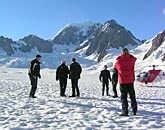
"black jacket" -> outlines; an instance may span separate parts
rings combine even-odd
[[[29,73],[28,71],[29,76],[34,76],[41,77],[40,74],[40,62],[35,59],[33,61],[32,60],[30,64]]]
[[[111,82],[111,78],[110,71],[108,70],[102,70],[100,74],[99,79],[100,81],[105,83],[109,82],[109,79]]]
[[[112,82],[113,84],[117,84],[118,82],[118,70],[116,69],[113,70],[112,78]]]
[[[56,80],[67,80],[69,72],[69,68],[64,64],[62,64],[57,68],[56,73]]]
[[[70,73],[69,78],[72,79],[80,79],[80,75],[82,71],[82,69],[79,63],[75,62],[71,64],[70,67]]]

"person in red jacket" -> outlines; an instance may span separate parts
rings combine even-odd
[[[116,61],[114,68],[118,70],[118,75],[120,86],[121,95],[122,109],[122,114],[119,116],[128,116],[128,106],[127,95],[129,94],[131,101],[131,105],[133,113],[133,115],[136,115],[137,111],[137,104],[135,95],[134,84],[135,79],[134,66],[137,58],[136,58],[130,54],[129,53],[127,48],[124,48],[122,51],[122,55],[117,58]]]

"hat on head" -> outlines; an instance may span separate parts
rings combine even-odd
[[[72,58],[72,61],[75,62],[76,60],[76,58]]]
[[[36,55],[36,58],[41,57],[39,58],[43,57],[40,55]]]
[[[62,64],[66,64],[66,61],[64,60],[61,61]]]

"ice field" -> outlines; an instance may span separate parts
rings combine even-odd
[[[135,82],[135,88],[138,105],[138,111],[137,116],[131,115],[131,108],[129,108],[129,117],[120,117],[119,115],[121,112],[121,105],[120,98],[115,99],[107,96],[101,97],[101,90],[102,86],[98,79],[99,72],[95,71],[90,71],[84,70],[79,83],[81,95],[80,98],[76,98],[62,97],[59,96],[59,85],[57,81],[55,81],[55,70],[47,69],[41,70],[42,79],[39,80],[38,88],[36,93],[37,99],[32,99],[28,97],[30,88],[29,80],[27,74],[27,69],[0,68],[0,129],[3,130],[70,130],[92,130],[129,129],[145,129],[143,130],[152,129],[165,129],[165,87],[158,86],[156,87],[143,87],[139,83]],[[71,95],[71,85],[69,79],[66,94],[67,96]],[[110,93],[112,96],[112,87],[110,84]],[[119,85],[118,87],[118,93],[119,91]]]

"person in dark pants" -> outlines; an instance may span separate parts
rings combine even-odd
[[[134,84],[135,78],[134,67],[136,60],[136,58],[130,54],[129,53],[127,48],[124,48],[122,51],[122,55],[118,57],[114,69],[115,67],[118,71],[119,80],[120,86],[121,96],[122,108],[122,112],[121,116],[128,116],[128,106],[127,95],[129,94],[131,100],[131,104],[133,115],[136,115],[137,111],[137,104],[135,95]]]
[[[116,98],[118,97],[117,91],[116,86],[117,88],[118,78],[118,73],[117,69],[114,68],[113,70],[112,79],[112,84],[114,95],[113,97]]]
[[[72,59],[72,64],[70,66],[70,71],[69,78],[71,79],[72,89],[72,95],[69,97],[74,97],[78,96],[79,98],[80,94],[80,93],[78,85],[78,80],[80,79],[80,75],[82,71],[82,69],[79,63],[77,63],[75,58]]]
[[[36,98],[35,94],[37,87],[38,78],[41,78],[40,71],[40,65],[41,55],[37,55],[35,59],[32,61],[31,62],[28,74],[30,79],[31,85],[31,89],[29,97],[34,98]]]
[[[106,85],[106,93],[108,97],[109,95],[109,79],[111,82],[111,77],[110,72],[111,71],[107,70],[107,65],[104,66],[104,70],[102,70],[100,74],[99,79],[102,83],[103,88],[102,89],[102,96],[104,96],[105,87]]]
[[[69,72],[69,69],[66,65],[66,61],[62,61],[62,64],[57,68],[56,75],[56,80],[58,81],[59,79],[60,85],[60,96],[63,96],[61,97],[66,96],[65,93],[67,85],[67,80]]]
[[[137,104],[135,96],[134,83],[131,83],[127,84],[121,84],[120,90],[121,92],[121,96],[122,106],[123,112],[121,116],[127,116],[128,114],[128,106],[127,95],[129,94],[131,101],[131,106],[133,111],[133,115],[136,115],[137,111]]]

